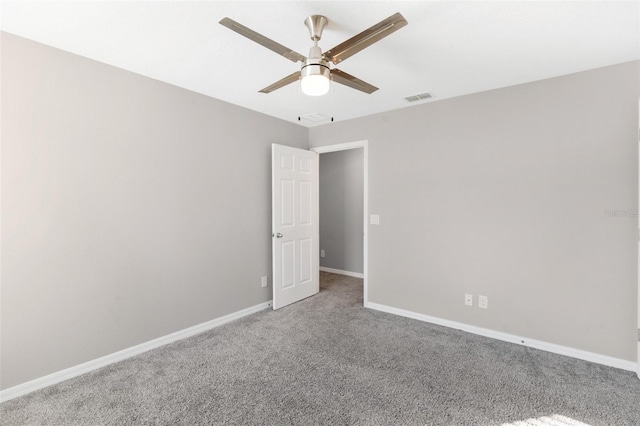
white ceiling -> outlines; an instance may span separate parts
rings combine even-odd
[[[495,1],[198,1],[132,1],[3,1],[0,9],[2,30],[279,118],[307,126],[321,125],[328,122],[297,121],[297,117],[315,113],[341,120],[411,106],[403,97],[429,91],[435,97],[428,102],[576,72],[640,58],[640,3],[636,1]],[[327,50],[396,12],[401,12],[410,24],[340,64],[339,68],[381,89],[369,95],[335,84],[328,96],[313,98],[301,95],[298,84],[292,84],[269,94],[257,93],[260,89],[297,70],[300,66],[218,24],[220,18],[229,17],[306,56],[312,43],[303,22],[308,15],[321,14],[330,19],[319,46]]]

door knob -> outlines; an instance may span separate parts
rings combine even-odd
[[[279,233],[277,233],[276,236],[276,238],[282,238],[283,236],[283,234]]]

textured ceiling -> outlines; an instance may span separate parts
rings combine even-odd
[[[448,98],[581,71],[640,58],[640,4],[635,1],[528,1],[411,1],[283,1],[205,1],[195,2],[111,1],[35,2],[23,1],[2,1],[0,8],[2,30],[279,118],[307,126],[321,125],[329,121],[298,121],[297,117],[315,113],[341,120]],[[327,50],[396,12],[401,12],[410,24],[342,63],[339,68],[381,89],[369,95],[335,84],[329,94],[318,99],[301,95],[298,84],[292,84],[269,94],[257,93],[260,89],[299,69],[300,65],[289,61],[218,24],[220,18],[229,17],[306,56],[312,43],[303,22],[308,15],[321,14],[330,19],[319,46]],[[430,91],[433,99],[409,104],[404,97]]]

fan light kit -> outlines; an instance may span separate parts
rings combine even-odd
[[[223,18],[219,23],[224,26],[277,53],[294,62],[302,62],[301,69],[259,91],[263,93],[269,93],[296,81],[300,80],[301,89],[304,94],[311,96],[322,96],[329,91],[331,81],[344,85],[368,94],[374,93],[378,88],[336,68],[331,68],[330,63],[337,64],[357,53],[406,25],[407,21],[400,13],[396,13],[337,46],[323,53],[317,42],[321,39],[323,29],[328,23],[328,19],[320,15],[309,16],[304,22],[309,31],[311,39],[315,44],[310,48],[308,58],[246,27],[227,17]]]
[[[304,94],[311,96],[321,96],[328,93],[330,87],[329,70],[328,68],[321,65],[308,65],[303,70],[303,75],[301,79],[301,89]]]

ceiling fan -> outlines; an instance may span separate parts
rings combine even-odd
[[[401,28],[409,23],[400,13],[396,13],[329,50],[323,52],[318,45],[323,30],[329,21],[326,17],[319,15],[308,16],[304,22],[307,27],[314,45],[310,49],[308,58],[258,33],[227,17],[223,18],[219,23],[228,28],[277,53],[294,62],[302,62],[301,69],[262,89],[260,93],[269,93],[301,79],[301,88],[304,94],[315,96],[320,96],[328,92],[331,79],[335,82],[363,92],[369,94],[374,93],[378,88],[336,68],[330,68],[330,63],[336,65],[355,54]]]

